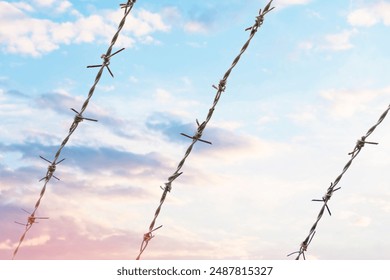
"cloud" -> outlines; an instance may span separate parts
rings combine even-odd
[[[34,10],[34,8],[30,5],[24,2],[14,2],[16,3],[12,3],[12,5],[22,10],[29,12],[33,12]]]
[[[123,15],[123,11],[106,11],[101,14],[86,16],[80,14],[75,21],[57,22],[32,16],[24,12],[27,10],[33,14],[33,9],[25,6],[17,5],[7,2],[0,2],[0,38],[0,45],[2,46],[3,52],[27,55],[36,57],[53,51],[57,49],[62,45],[98,42],[96,43],[109,42],[115,33],[120,20]],[[127,47],[132,47],[137,42],[149,44],[155,42],[151,34],[158,31],[165,32],[169,31],[169,26],[164,23],[160,14],[141,9],[129,15],[123,34],[118,38],[118,46]],[[62,1],[55,8],[57,12],[64,12],[71,8],[71,3],[67,1]],[[53,5],[52,1],[39,1],[36,3],[44,7]]]
[[[303,50],[308,51],[313,49],[314,45],[312,42],[308,41],[303,41],[305,42],[302,42],[298,44],[298,48]]]
[[[305,106],[307,107],[301,106],[304,108],[299,108],[299,112],[292,113],[288,115],[294,122],[300,124],[305,125],[309,123],[314,123],[312,122],[317,121],[317,112],[315,107],[313,106]]]
[[[351,41],[352,37],[358,33],[357,29],[353,29],[351,30],[344,30],[338,33],[328,34],[323,37],[324,38],[319,39],[314,42],[309,40],[302,41],[298,43],[297,48],[302,51],[306,52],[329,51],[337,52],[349,50],[353,48],[354,46]]]
[[[108,147],[94,148],[82,146],[67,146],[66,150],[63,154],[67,156],[67,161],[60,165],[70,165],[72,168],[77,167],[87,172],[109,170],[114,174],[120,175],[131,174],[139,174],[144,172],[152,174],[155,169],[162,169],[164,166],[163,161],[157,153],[142,154],[138,154],[126,151],[123,151]],[[7,152],[17,152],[21,154],[21,159],[26,160],[37,159],[39,155],[44,155],[57,150],[57,146],[48,146],[38,143],[27,142],[20,144],[0,145],[0,151]]]
[[[212,158],[212,160],[221,161],[228,163],[239,162],[243,162],[252,159],[261,159],[273,157],[285,153],[290,149],[288,145],[281,143],[271,141],[267,141],[255,136],[242,133],[236,133],[234,128],[220,128],[210,124],[203,133],[205,140],[212,142],[212,146],[200,143],[198,148],[199,152],[199,156],[204,157]]]
[[[48,7],[52,6],[55,2],[54,0],[33,0],[33,1],[36,5],[44,7]]]
[[[37,6],[37,9],[48,8],[52,8],[55,12],[59,13],[63,13],[70,9],[72,7],[72,3],[66,0],[55,1],[53,0],[35,0],[31,1]]]
[[[156,92],[154,97],[156,100],[156,101],[162,104],[168,104],[172,103],[173,99],[173,98],[170,92],[164,89],[158,88],[157,87]]]
[[[184,29],[186,32],[193,33],[206,33],[208,30],[208,28],[206,24],[198,21],[190,21],[185,24],[184,25]]]
[[[279,1],[274,1],[273,5],[277,8],[283,8],[294,5],[305,5],[311,2],[311,0],[277,0]]]
[[[333,89],[327,90],[322,91],[320,94],[323,98],[330,102],[331,108],[330,107],[331,113],[334,117],[343,118],[348,118],[359,112],[365,111],[369,109],[371,103],[376,100],[380,97],[385,97],[390,95],[390,87],[380,89],[353,89],[337,90]]]
[[[185,32],[192,33],[207,33],[217,25],[215,23],[223,9],[227,9],[225,7],[219,6],[212,4],[205,6],[196,4],[187,12],[189,13],[187,17],[181,24]]]
[[[50,93],[46,93],[41,95],[34,100],[37,107],[49,109],[54,111],[60,114],[69,114],[70,108],[74,108],[75,106],[79,106],[83,101],[81,97],[75,97],[65,90],[61,89],[57,89]]]
[[[353,212],[349,211],[344,211],[338,214],[341,220],[347,220],[349,225],[356,227],[368,227],[371,223],[371,218],[367,216],[363,216]]]
[[[56,219],[52,218],[45,223],[40,223],[34,226],[22,244],[17,255],[16,259],[120,259],[129,258],[130,254],[135,254],[135,248],[138,248],[140,237],[135,233],[131,231],[126,231],[104,227],[90,221],[88,224],[83,224],[84,221],[70,216],[61,216]],[[21,234],[21,230],[9,229],[5,233],[10,238],[0,240],[0,259],[11,259],[13,250],[17,247],[19,234]],[[132,247],[134,252],[130,251]]]
[[[74,96],[66,90],[61,88],[59,88],[48,93],[44,93],[33,100],[37,108],[44,108],[51,111],[55,114],[62,114],[70,117],[76,114],[69,109],[71,108],[78,109],[84,102],[84,98],[80,96]],[[98,120],[97,122],[117,135],[122,137],[131,138],[136,137],[132,133],[128,131],[127,126],[132,124],[118,117],[113,116],[112,112],[105,109],[92,103],[89,103],[87,112],[82,115],[85,117]],[[97,86],[98,90],[109,91],[114,90],[115,86]],[[69,119],[69,126],[71,123],[71,119]]]
[[[357,30],[345,30],[341,32],[334,34],[329,34],[325,36],[325,41],[321,48],[324,49],[335,51],[344,51],[353,48],[354,46],[350,41],[353,35],[357,34]]]
[[[177,116],[169,113],[163,112],[155,112],[148,117],[145,123],[148,129],[162,133],[168,140],[180,143],[185,143],[189,141],[179,133],[185,133],[189,135],[195,132],[195,124],[185,123]]]
[[[386,26],[390,26],[390,3],[383,1],[379,1],[381,2],[374,3],[363,8],[356,9],[349,13],[348,17],[348,21],[350,25],[358,27],[370,27],[375,25],[381,22]]]
[[[110,169],[113,174],[125,176],[127,174],[153,174],[156,169],[162,169],[164,165],[161,158],[156,153],[151,153],[143,155],[130,152],[122,151],[111,148],[104,147],[100,148],[74,147],[68,147],[69,161],[73,166],[77,166],[82,169],[90,172],[99,170],[101,171]]]

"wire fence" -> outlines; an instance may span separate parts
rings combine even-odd
[[[61,180],[54,174],[58,165],[66,159],[60,159],[61,153],[80,123],[85,120],[87,121],[98,122],[95,119],[84,117],[83,114],[85,112],[105,69],[106,68],[111,77],[115,77],[109,66],[111,58],[125,49],[123,48],[113,52],[113,48],[124,25],[128,16],[137,0],[128,0],[127,3],[120,4],[120,8],[124,10],[123,16],[105,54],[101,54],[102,63],[100,64],[87,66],[87,68],[100,68],[86,98],[80,110],[71,109],[75,114],[74,119],[69,129],[68,133],[57,150],[52,161],[40,155],[41,159],[49,163],[46,174],[40,181],[44,181],[42,189],[31,213],[23,209],[28,215],[26,224],[17,222],[25,227],[24,231],[19,240],[18,244],[13,253],[12,259],[14,260],[28,232],[34,224],[43,219],[49,219],[49,217],[41,217],[37,216],[37,212],[46,191],[48,184],[52,179]],[[228,78],[235,67],[248,47],[258,30],[262,25],[267,14],[274,9],[271,5],[274,0],[270,0],[264,8],[259,10],[259,14],[255,19],[255,23],[244,31],[250,31],[249,37],[234,60],[217,85],[212,86],[216,91],[213,103],[204,121],[200,123],[196,118],[197,128],[193,136],[183,133],[181,135],[192,140],[185,152],[176,169],[161,189],[163,191],[157,208],[147,231],[143,236],[138,255],[135,259],[139,260],[146,249],[149,243],[154,236],[154,232],[162,227],[162,225],[155,227],[158,218],[164,203],[169,192],[171,192],[173,183],[179,176],[183,174],[181,171],[195,144],[199,141],[206,144],[213,144],[209,141],[202,139],[203,132],[213,115],[220,98],[225,91]],[[342,178],[366,144],[376,145],[379,143],[366,141],[367,139],[382,122],[387,115],[390,109],[390,104],[380,117],[375,125],[370,128],[365,135],[358,140],[354,148],[349,154],[351,157],[344,167],[342,171],[330,185],[325,194],[321,199],[313,199],[312,201],[323,203],[315,221],[306,237],[301,244],[299,250],[286,255],[289,256],[297,254],[296,261],[302,257],[306,261],[305,251],[307,253],[308,248],[316,233],[317,226],[326,211],[331,216],[331,212],[328,203],[334,193],[342,187],[337,187]]]
[[[201,123],[196,119],[196,123],[198,127],[197,130],[193,136],[188,135],[184,133],[181,133],[181,135],[193,140],[187,149],[184,156],[179,163],[174,173],[168,178],[168,182],[165,183],[165,188],[161,187],[163,191],[159,204],[155,212],[154,217],[149,227],[149,231],[144,234],[139,253],[136,259],[139,260],[147,247],[151,239],[155,236],[152,233],[163,226],[155,227],[155,224],[168,193],[172,190],[172,183],[184,172],[180,172],[187,158],[190,154],[194,146],[198,141],[209,144],[213,144],[212,143],[201,138],[204,131],[212,116],[222,94],[225,90],[227,81],[232,71],[240,59],[242,55],[247,49],[254,36],[264,21],[264,16],[272,10],[271,5],[273,0],[269,0],[271,1],[265,6],[263,10],[259,9],[259,15],[257,16],[253,25],[244,31],[250,31],[249,38],[243,46],[239,54],[235,59],[220,81],[218,86],[214,85],[213,86],[217,91],[214,100],[212,107],[211,107],[205,120]]]
[[[354,160],[358,155],[361,151],[365,144],[370,144],[377,145],[378,143],[374,142],[370,142],[366,141],[367,139],[382,122],[384,120],[390,109],[390,104],[387,109],[383,113],[378,120],[377,123],[370,128],[365,135],[358,139],[353,151],[347,155],[352,155],[350,159],[344,167],[342,171],[335,180],[335,181],[331,183],[327,190],[326,194],[320,199],[314,199],[311,201],[323,202],[322,206],[315,222],[312,226],[310,230],[308,235],[301,244],[299,250],[289,254],[287,256],[297,254],[296,260],[299,260],[302,255],[304,260],[306,259],[305,254],[308,248],[308,247],[315,235],[317,226],[323,215],[326,209],[329,215],[331,215],[331,212],[329,208],[328,203],[332,196],[334,192],[340,189],[342,187],[336,187],[344,175],[351,165]]]
[[[46,190],[48,184],[52,178],[59,180],[61,180],[54,175],[57,165],[66,159],[59,160],[62,150],[68,142],[71,136],[77,128],[80,122],[84,121],[84,120],[97,122],[97,120],[84,117],[83,114],[87,108],[90,101],[94,93],[96,87],[99,82],[105,67],[113,78],[114,76],[109,66],[111,57],[124,50],[124,48],[114,52],[112,52],[114,46],[122,29],[125,25],[126,19],[135,4],[136,0],[128,0],[127,3],[120,4],[120,8],[124,10],[124,14],[118,26],[117,31],[112,38],[111,42],[105,54],[102,54],[101,57],[103,60],[102,64],[87,66],[87,68],[91,68],[100,67],[93,84],[89,91],[88,95],[82,106],[80,112],[72,108],[70,109],[76,114],[71,125],[67,136],[63,140],[55,155],[53,160],[51,161],[41,156],[39,157],[50,164],[48,167],[46,174],[40,181],[45,181],[39,197],[35,205],[32,213],[26,212],[30,214],[27,219],[27,223],[23,224],[25,227],[24,231],[15,250],[14,250],[12,259],[14,260],[24,240],[27,233],[36,221],[38,219],[49,218],[47,217],[36,217],[36,213],[40,205]]]

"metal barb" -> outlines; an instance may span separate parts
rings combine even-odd
[[[27,219],[27,223],[25,224],[15,221],[16,224],[22,225],[27,227],[30,226],[35,223],[39,223],[35,220],[40,219],[49,219],[49,217],[35,217],[35,214],[33,213],[31,213],[22,208],[21,210],[22,210],[28,214],[29,214],[28,218]]]
[[[172,188],[171,183],[165,183],[165,188],[164,188],[160,186],[161,189],[165,192],[165,191],[170,192]]]
[[[358,140],[353,151],[348,154],[353,156],[351,158],[344,167],[341,173],[336,177],[335,181],[331,184],[326,193],[321,200],[317,199],[313,199],[313,201],[318,201],[324,203],[309,233],[309,234],[301,245],[301,249],[288,255],[289,256],[293,254],[298,253],[297,261],[301,255],[305,258],[304,251],[306,251],[308,246],[313,238],[315,230],[317,226],[323,215],[325,208],[331,216],[330,210],[327,204],[334,192],[340,189],[342,187],[335,188],[340,181],[343,176],[349,168],[354,160],[360,152],[364,144],[372,144],[376,145],[379,144],[375,142],[371,142],[365,141],[374,131],[377,127],[385,118],[387,114],[390,110],[390,104],[387,109],[382,114],[376,124],[369,129],[367,133]],[[304,244],[304,242],[310,238],[310,242]]]
[[[136,0],[128,0],[128,2],[124,4],[120,4],[120,8],[123,9],[125,9],[124,13],[126,14],[133,5],[135,4]]]
[[[102,54],[101,57],[103,59],[103,63],[100,65],[92,65],[86,67],[88,68],[105,67],[106,67],[112,77],[114,77],[114,76],[110,68],[109,69],[110,59],[111,57],[124,50],[126,48],[123,48],[109,55],[105,54]]]
[[[77,111],[72,108],[71,110],[75,112],[76,115],[69,129],[69,133],[63,140],[55,155],[53,162],[50,161],[42,157],[41,158],[50,163],[46,176],[39,181],[45,180],[38,199],[35,204],[34,210],[29,218],[36,223],[35,219],[38,219],[34,215],[40,205],[42,199],[45,193],[47,185],[52,177],[59,180],[54,174],[57,165],[64,160],[57,161],[61,154],[62,150],[68,142],[71,136],[77,128],[79,123],[84,120],[93,121],[98,121],[93,119],[83,117],[82,115],[87,108],[90,101],[94,93],[95,89],[101,78],[104,66],[106,67],[113,78],[111,70],[108,66],[110,62],[110,58],[125,49],[123,48],[111,54],[113,48],[117,41],[119,34],[125,25],[126,19],[133,7],[135,0],[130,0],[125,4],[121,4],[120,7],[125,9],[125,12],[119,24],[116,32],[113,36],[110,44],[105,54],[102,55],[103,63],[100,65],[94,65],[88,66],[88,68],[95,67],[101,67],[100,71],[97,74],[94,82],[90,89],[87,97],[82,105],[80,112]],[[28,231],[32,227],[33,223],[31,223],[26,225],[25,231],[24,231],[19,240],[19,243],[14,251],[12,259],[15,259],[19,249]]]
[[[220,80],[219,84],[218,85],[218,86],[213,85],[211,86],[220,92],[224,92],[226,88],[226,82],[228,81],[224,80]]]
[[[76,115],[74,121],[77,123],[82,122],[84,120],[92,121],[94,122],[98,122],[98,120],[84,117],[77,111],[73,108],[70,108],[72,111],[76,113]]]
[[[161,228],[162,226],[161,224],[159,227],[155,228],[144,234],[144,242],[148,242],[155,236],[152,233],[157,230]]]
[[[60,180],[59,178],[54,175],[55,169],[56,171],[56,166],[65,160],[65,158],[61,160],[56,163],[52,162],[45,158],[41,156],[38,156],[42,159],[51,164],[48,167],[47,175],[38,181],[42,181],[46,179],[46,180],[50,180],[51,177],[53,177],[58,180]]]
[[[212,142],[207,141],[202,139],[200,139],[201,135],[197,134],[194,136],[190,136],[184,133],[180,133],[181,135],[193,140],[199,141],[205,143],[212,145]]]
[[[214,85],[212,86],[217,90],[212,107],[210,108],[207,116],[205,121],[200,124],[198,120],[196,120],[198,127],[196,132],[194,136],[190,136],[182,132],[181,135],[191,139],[194,141],[188,146],[184,156],[179,163],[176,170],[173,175],[168,178],[169,182],[164,184],[167,186],[164,188],[160,187],[164,190],[160,200],[159,205],[155,211],[155,213],[149,228],[153,228],[160,213],[162,207],[164,203],[168,192],[170,192],[172,187],[171,185],[172,181],[178,177],[179,172],[183,166],[186,160],[190,154],[196,142],[199,141],[209,144],[213,144],[211,142],[201,139],[202,134],[212,116],[216,106],[221,96],[222,92],[224,92],[226,88],[226,82],[232,71],[240,59],[243,53],[245,52],[254,36],[255,32],[253,30],[259,28],[263,22],[264,18],[264,15],[273,9],[269,9],[272,2],[271,0],[264,9],[261,22],[259,22],[257,18],[255,23],[256,27],[252,27],[252,31],[248,39],[243,46],[239,54],[233,61],[229,69],[225,73],[223,77],[220,81],[218,87]],[[151,238],[150,231],[143,239],[141,243],[140,250],[136,260],[140,260],[141,256],[147,247]]]
[[[357,152],[361,152],[360,151],[364,146],[366,144],[378,145],[380,143],[375,142],[371,142],[365,141],[366,137],[367,136],[362,136],[361,139],[358,139],[354,149],[352,152],[348,153],[348,155],[352,155],[353,158]]]
[[[172,182],[176,179],[181,175],[184,173],[182,172],[174,174],[167,179],[171,182]]]

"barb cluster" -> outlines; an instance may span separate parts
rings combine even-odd
[[[352,152],[347,154],[352,156],[344,167],[341,173],[330,186],[327,190],[326,194],[320,199],[314,199],[311,201],[323,202],[323,205],[320,210],[316,220],[310,230],[308,235],[301,244],[300,248],[299,250],[289,254],[286,256],[290,256],[294,254],[297,254],[296,260],[300,260],[301,255],[305,261],[305,253],[307,250],[309,245],[315,234],[317,225],[321,219],[324,213],[325,208],[331,216],[331,212],[328,206],[328,202],[332,196],[334,192],[340,189],[342,187],[335,188],[345,173],[349,168],[354,160],[363,148],[365,144],[372,144],[376,145],[379,144],[375,142],[371,142],[365,141],[372,133],[376,128],[385,118],[390,109],[390,104],[388,107],[380,117],[375,125],[370,128],[365,135],[360,138],[357,142]]]
[[[127,17],[136,1],[137,0],[130,0],[125,4],[121,4],[120,7],[125,9],[124,15],[118,27],[117,31],[113,37],[106,53],[101,56],[104,62],[100,65],[87,66],[87,68],[100,67],[100,69],[96,76],[94,83],[89,91],[88,96],[84,102],[80,111],[76,111],[75,109],[71,108],[72,111],[76,113],[73,121],[69,129],[69,132],[62,142],[54,157],[53,162],[41,156],[42,159],[50,163],[46,175],[40,181],[44,181],[44,185],[40,193],[39,198],[36,203],[33,211],[28,218],[27,224],[25,224],[25,230],[20,239],[18,245],[14,251],[12,259],[14,259],[27,233],[35,222],[35,214],[38,209],[46,190],[47,185],[53,176],[56,180],[61,180],[53,174],[56,170],[56,166],[65,159],[58,160],[63,149],[69,140],[71,136],[77,128],[79,123],[85,120],[97,122],[97,120],[89,118],[83,117],[83,114],[87,107],[91,98],[92,98],[96,86],[99,82],[103,72],[104,68],[107,68],[111,76],[114,77],[109,67],[111,57],[125,49],[123,48],[111,54],[112,49],[116,42],[120,32],[124,25]]]
[[[238,56],[234,60],[230,68],[226,72],[220,81],[218,86],[211,86],[217,90],[212,107],[210,108],[205,121],[200,124],[198,120],[196,120],[198,127],[194,135],[190,136],[184,133],[180,134],[186,137],[192,139],[192,142],[187,149],[183,158],[179,163],[175,172],[168,178],[168,182],[166,183],[164,188],[161,187],[163,191],[158,208],[156,209],[154,217],[150,225],[147,233],[145,233],[141,244],[139,253],[136,259],[139,260],[144,251],[148,245],[149,241],[153,238],[152,232],[162,227],[154,228],[155,224],[167,195],[171,190],[173,181],[177,179],[183,172],[179,172],[183,166],[187,158],[190,154],[194,146],[198,141],[209,144],[213,144],[211,142],[201,139],[203,132],[205,129],[212,116],[216,106],[222,94],[225,90],[228,77],[230,76],[231,72],[238,62],[244,52],[245,52],[258,29],[263,23],[265,15],[275,8],[270,8],[270,7],[273,0],[270,0],[263,10],[260,9],[259,14],[256,18],[254,25],[246,29],[246,31],[251,30],[249,38],[243,46]]]

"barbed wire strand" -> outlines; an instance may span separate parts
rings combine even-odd
[[[138,261],[147,247],[151,239],[154,237],[153,232],[162,227],[161,226],[154,228],[155,224],[168,193],[171,191],[173,181],[177,179],[183,172],[180,171],[191,152],[196,142],[200,141],[204,143],[211,144],[211,142],[201,139],[203,132],[211,118],[218,102],[222,94],[226,88],[226,82],[232,71],[240,59],[242,55],[246,50],[257,31],[263,23],[265,15],[275,8],[270,8],[270,7],[273,0],[269,0],[271,1],[264,7],[263,12],[260,8],[259,14],[256,18],[254,25],[246,29],[245,31],[251,31],[249,38],[242,48],[238,56],[234,60],[231,66],[224,75],[218,86],[212,85],[217,90],[212,107],[210,108],[207,116],[204,122],[200,124],[197,119],[196,122],[198,127],[194,136],[190,136],[184,133],[181,133],[182,136],[192,139],[192,142],[187,149],[184,156],[179,163],[175,172],[168,178],[168,182],[166,183],[164,188],[161,187],[163,191],[159,205],[155,212],[154,217],[149,227],[149,231],[144,234],[139,253],[136,259]]]
[[[358,139],[353,151],[347,155],[352,155],[350,159],[344,167],[340,175],[332,182],[325,195],[320,199],[313,199],[312,201],[324,202],[322,206],[315,222],[312,226],[310,230],[308,235],[301,244],[299,250],[289,254],[287,256],[297,254],[296,260],[299,260],[302,255],[304,260],[306,259],[305,254],[316,232],[316,228],[324,213],[326,208],[329,215],[331,214],[328,203],[334,192],[340,189],[341,187],[336,188],[341,179],[351,165],[353,161],[358,155],[361,151],[365,144],[372,144],[377,145],[378,143],[374,142],[370,142],[366,141],[366,140],[382,122],[384,120],[390,109],[390,104],[387,109],[383,113],[378,120],[376,124],[369,129],[365,135]]]
[[[87,108],[88,104],[94,93],[95,89],[101,78],[104,69],[105,67],[113,78],[113,74],[109,67],[111,57],[125,49],[123,48],[113,53],[111,52],[118,38],[120,32],[124,26],[127,17],[131,11],[136,1],[137,0],[129,0],[124,4],[120,4],[120,8],[124,9],[124,15],[118,26],[117,31],[112,38],[111,42],[105,54],[102,54],[103,63],[99,65],[86,66],[89,68],[100,67],[93,84],[89,91],[88,95],[82,106],[81,110],[79,112],[72,108],[70,109],[76,113],[73,122],[70,127],[68,135],[63,140],[52,161],[50,161],[40,155],[42,159],[50,163],[45,177],[43,177],[40,181],[44,180],[44,184],[39,197],[34,207],[33,211],[28,218],[24,232],[20,238],[18,245],[14,251],[12,259],[15,259],[17,253],[27,233],[31,228],[34,223],[36,223],[35,219],[36,219],[35,215],[39,207],[46,190],[48,184],[52,177],[58,180],[60,179],[53,175],[56,170],[56,166],[65,159],[58,160],[63,149],[68,142],[71,136],[77,128],[79,123],[84,120],[93,121],[98,121],[93,119],[87,118],[82,115]]]

